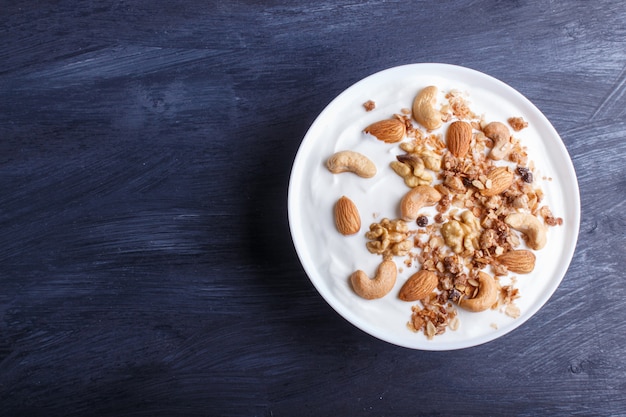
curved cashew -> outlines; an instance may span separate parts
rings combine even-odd
[[[477,276],[477,280],[479,284],[479,288],[476,297],[472,298],[461,298],[458,302],[460,307],[466,310],[474,312],[479,312],[487,310],[496,303],[498,294],[497,285],[493,277],[484,272],[480,271]]]
[[[396,283],[397,269],[396,264],[392,261],[387,260],[382,262],[379,266],[375,277],[371,279],[362,270],[358,270],[350,275],[350,281],[355,292],[361,297],[369,300],[381,298],[390,292]]]
[[[483,132],[486,136],[494,141],[494,144],[489,154],[489,157],[494,160],[502,160],[512,151],[513,145],[509,140],[511,135],[507,126],[500,122],[491,122],[484,127]]]
[[[333,155],[327,160],[326,165],[330,172],[335,173],[351,172],[363,178],[370,178],[376,175],[377,170],[375,164],[368,158],[366,156],[354,151],[339,151]]]
[[[538,218],[531,214],[525,213],[510,213],[503,221],[512,228],[524,234],[526,243],[531,249],[538,250],[542,249],[547,242],[546,228],[542,222]]]
[[[414,100],[412,108],[412,113],[415,120],[429,130],[433,130],[439,128],[442,124],[442,113],[435,108],[438,89],[436,86],[428,86],[421,90],[417,95]]]
[[[442,196],[441,193],[431,186],[425,185],[420,185],[411,189],[402,199],[400,204],[401,216],[402,220],[409,221],[416,220],[419,214],[420,209],[426,206],[432,206],[441,200]]]

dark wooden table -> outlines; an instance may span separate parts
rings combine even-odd
[[[383,2],[379,1],[75,1],[63,0],[31,3],[4,1],[0,15],[0,416],[324,416],[490,415],[495,416],[626,416],[626,9],[622,0],[550,2],[514,1]],[[420,62],[441,62],[471,67],[508,83],[536,104],[559,131],[576,167],[582,203],[582,219],[576,254],[560,287],[545,306],[520,328],[488,344],[456,351],[430,352],[401,348],[373,338],[345,321],[320,297],[302,269],[292,244],[287,217],[287,186],[293,159],[303,136],[316,116],[337,94],[361,78],[392,66]]]

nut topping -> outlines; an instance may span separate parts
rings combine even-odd
[[[446,137],[447,139],[447,147],[454,156],[458,158],[464,158],[470,148],[470,144],[472,137],[472,128],[469,123],[461,121],[454,121],[448,128]]]
[[[339,232],[344,235],[352,235],[359,232],[361,225],[361,220],[357,207],[348,197],[343,196],[336,202],[334,210],[336,227]]]

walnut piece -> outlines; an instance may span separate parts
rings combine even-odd
[[[403,178],[406,185],[412,188],[422,185],[428,185],[432,183],[433,179],[432,175],[426,171],[424,161],[419,156],[411,154],[397,155],[397,161],[392,161],[390,164],[391,168],[400,176]]]
[[[383,218],[379,223],[372,223],[369,230],[365,235],[368,240],[366,246],[370,253],[383,255],[383,258],[387,260],[394,256],[403,256],[407,255],[414,245],[407,223],[400,219],[391,220],[387,218]]]
[[[478,239],[482,230],[479,220],[474,215],[471,211],[467,210],[462,212],[460,220],[452,219],[442,225],[441,232],[445,242],[457,254],[465,253],[470,255],[479,248]]]

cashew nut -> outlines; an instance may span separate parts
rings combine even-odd
[[[532,249],[539,250],[543,248],[547,242],[546,229],[545,225],[536,217],[534,215],[526,213],[512,213],[507,215],[504,221],[507,225],[525,235],[526,244]]]
[[[409,191],[402,199],[400,204],[401,218],[406,221],[413,221],[417,219],[420,209],[426,206],[432,206],[441,200],[442,196],[441,193],[431,186],[425,185],[419,185]]]
[[[429,130],[433,130],[439,128],[442,124],[442,113],[435,108],[438,89],[436,86],[428,86],[421,90],[417,95],[414,100],[412,108],[412,113],[415,120]]]
[[[489,153],[489,157],[494,160],[501,160],[510,154],[514,146],[510,141],[510,132],[507,126],[500,122],[491,122],[484,127],[483,132],[486,136],[494,141],[494,145]]]
[[[496,303],[498,294],[497,285],[493,277],[486,273],[479,270],[477,278],[479,286],[477,295],[473,298],[462,297],[458,302],[460,307],[466,310],[474,312],[479,312],[487,310]]]
[[[355,292],[361,297],[369,300],[381,298],[390,292],[395,285],[397,274],[397,269],[396,264],[392,261],[387,260],[382,262],[379,266],[375,277],[371,279],[362,270],[358,270],[350,275],[350,281]]]
[[[335,173],[351,172],[363,178],[370,178],[376,175],[377,170],[375,164],[368,158],[364,155],[354,151],[339,151],[333,155],[327,160],[326,165],[330,172]]]

